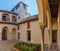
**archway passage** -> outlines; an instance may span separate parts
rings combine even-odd
[[[12,30],[12,40],[16,40],[16,29],[14,27]]]
[[[2,40],[7,40],[7,27],[4,27],[2,31]]]
[[[52,43],[57,43],[57,30],[52,30]]]

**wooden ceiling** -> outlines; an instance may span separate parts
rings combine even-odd
[[[56,18],[58,16],[58,12],[59,4],[59,0],[48,0],[50,8],[51,13],[51,17],[54,18]]]

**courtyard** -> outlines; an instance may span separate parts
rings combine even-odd
[[[14,41],[0,41],[0,51],[14,51],[13,48],[13,44],[17,42],[18,41],[14,42],[16,41],[12,42]]]

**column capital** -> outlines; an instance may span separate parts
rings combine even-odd
[[[46,27],[44,23],[39,23],[41,31],[42,30],[46,29],[44,28]]]

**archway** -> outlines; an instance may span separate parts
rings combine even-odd
[[[16,16],[12,16],[12,22],[16,23],[17,21],[17,20]]]
[[[12,40],[16,40],[16,29],[14,27],[12,30]]]
[[[7,29],[9,28],[5,27],[2,29],[2,40],[7,40]]]
[[[5,21],[10,21],[10,15],[5,13],[5,14],[2,15],[2,20]]]

